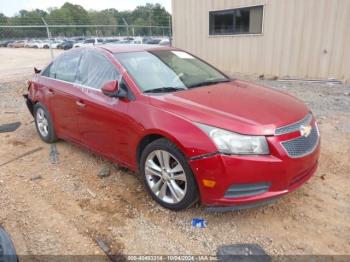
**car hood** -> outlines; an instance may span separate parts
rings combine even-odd
[[[240,80],[234,80],[230,82],[217,84],[204,87],[194,88],[190,90],[175,92],[164,95],[154,96],[150,98],[152,105],[167,111],[184,117],[192,121],[218,127],[243,134],[260,135],[273,135],[276,128],[295,122],[303,118],[309,111],[303,102],[289,95],[266,87]]]

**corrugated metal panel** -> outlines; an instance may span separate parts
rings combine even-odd
[[[350,40],[350,0],[344,0],[221,0],[173,0],[173,18],[174,42],[175,46],[185,49],[207,60],[228,73],[261,74],[283,77],[314,78],[319,78],[323,79],[331,77],[343,80],[350,80],[350,52],[348,47]],[[209,11],[228,9],[264,4],[263,34],[259,35],[209,36]]]

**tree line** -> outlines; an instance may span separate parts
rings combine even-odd
[[[43,25],[42,17],[48,25],[60,25],[58,26],[69,25],[66,27],[52,27],[50,30],[52,37],[93,36],[140,35],[140,36],[151,35],[168,35],[170,29],[168,28],[171,16],[161,4],[152,4],[148,3],[137,7],[131,11],[119,11],[115,8],[111,8],[100,11],[90,10],[85,10],[82,6],[73,4],[67,2],[59,8],[49,8],[47,11],[39,9],[31,10],[22,10],[12,17],[7,17],[0,12],[0,35],[1,39],[8,38],[26,38],[47,37],[45,28],[26,27],[20,28],[3,28],[2,26],[32,26]],[[96,27],[96,25],[109,25],[104,27]]]

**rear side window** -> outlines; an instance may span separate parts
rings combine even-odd
[[[77,83],[86,86],[99,90],[101,89],[103,85],[109,81],[118,79],[120,75],[115,66],[108,61],[107,58],[102,55],[92,51],[87,51],[89,52],[84,53],[81,60],[78,72]]]
[[[68,52],[56,59],[50,67],[49,77],[69,82],[74,82],[76,79],[76,75],[79,62],[81,56],[81,52]]]

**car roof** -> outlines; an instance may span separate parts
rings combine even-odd
[[[178,50],[175,48],[155,45],[139,44],[107,44],[102,46],[98,46],[98,48],[101,48],[110,52],[111,53],[118,53],[137,52],[148,51],[167,50]]]

